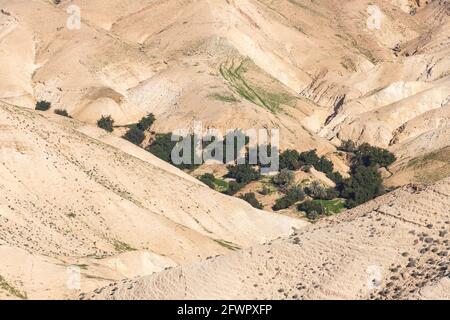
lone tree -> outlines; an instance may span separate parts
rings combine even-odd
[[[111,116],[102,116],[97,122],[97,126],[109,132],[113,132],[114,128],[114,121]]]
[[[46,111],[50,109],[51,105],[51,103],[47,101],[43,101],[45,100],[41,101],[40,101],[36,103],[36,105],[35,110],[44,111]]]

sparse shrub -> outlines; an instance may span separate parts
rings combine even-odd
[[[272,193],[272,190],[267,186],[263,186],[262,189],[261,189],[257,192],[260,193],[262,195],[268,195]]]
[[[311,211],[306,213],[306,216],[309,220],[314,221],[318,219],[319,217],[319,213],[313,210]]]
[[[100,128],[104,129],[104,130],[109,132],[113,132],[114,128],[114,121],[111,116],[102,116],[97,122],[97,126]]]
[[[61,109],[57,109],[53,112],[56,114],[62,116],[71,118],[71,117],[66,110]]]
[[[143,141],[145,139],[145,135],[143,131],[138,128],[134,126],[132,126],[126,133],[123,137],[125,139],[134,144],[139,146]]]
[[[51,107],[51,103],[47,101],[40,101],[36,103],[36,105],[35,110],[42,111],[46,111],[50,109]]]
[[[247,193],[243,195],[240,198],[244,200],[254,207],[255,208],[259,209],[263,209],[263,205],[257,200],[255,194],[253,193]]]
[[[273,183],[283,192],[284,192],[289,189],[294,182],[295,178],[295,175],[293,171],[286,169],[282,169],[279,174],[278,174],[272,178]]]
[[[143,131],[145,131],[149,129],[153,124],[155,120],[155,116],[151,113],[144,117],[138,122],[137,127],[139,129]]]
[[[350,140],[345,140],[347,141],[342,141],[341,145],[342,146],[338,147],[338,150],[346,152],[350,152],[352,153],[356,151],[357,149],[356,143]]]

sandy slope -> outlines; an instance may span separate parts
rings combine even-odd
[[[291,232],[292,228],[303,226],[303,222],[254,210],[245,203],[213,192],[193,178],[116,137],[91,126],[102,115],[111,114],[118,124],[131,124],[150,111],[158,117],[153,129],[160,133],[190,127],[200,119],[207,128],[280,128],[282,146],[306,150],[317,148],[319,153],[330,154],[341,140],[351,139],[383,146],[395,152],[399,160],[390,170],[389,186],[403,185],[412,181],[430,184],[450,175],[449,120],[450,85],[449,0],[371,0],[276,1],[266,0],[62,0],[59,6],[48,0],[0,0],[0,225],[0,256],[9,256],[0,266],[0,297],[73,297],[78,291],[67,290],[67,265],[81,265],[83,292],[116,280],[147,274],[229,252],[232,248],[253,246]],[[407,233],[408,223],[367,207],[352,211],[356,218],[328,228],[328,222],[310,228],[311,241],[299,236],[305,248],[292,244],[296,239],[274,241],[277,251],[269,254],[266,246],[253,248],[261,257],[252,262],[252,249],[188,266],[192,288],[186,297],[219,297],[225,292],[231,297],[368,297],[363,288],[366,260],[379,252],[384,275],[390,263],[405,263],[398,255],[397,243],[416,254]],[[447,218],[447,181],[414,195],[408,188],[371,203],[376,205],[392,198],[392,206],[406,215],[430,214],[429,220]],[[111,297],[184,297],[184,293],[173,288],[179,268],[135,284],[139,291],[121,289]],[[31,111],[37,100],[50,100],[53,109],[66,109],[77,121]],[[73,3],[81,8],[81,30],[68,30],[66,8]],[[379,30],[367,26],[370,5],[376,5],[383,13]],[[449,281],[429,283],[423,297],[441,294]],[[247,258],[264,272],[258,277],[237,263]],[[329,267],[340,276],[333,281],[323,262],[337,261],[345,265]],[[164,293],[154,289],[152,279],[166,278]],[[382,220],[369,223],[360,213],[367,209]],[[207,286],[206,277],[216,271],[220,273],[216,286]],[[302,289],[304,280],[309,290],[319,283],[328,283],[330,289],[316,288],[310,291]],[[404,278],[400,284],[404,291],[411,285]],[[354,225],[359,223],[365,228],[358,234]],[[229,273],[227,267],[241,275],[241,279]],[[343,162],[336,159],[336,167],[345,169]],[[278,261],[274,268],[265,265],[272,260]],[[340,287],[352,282],[352,290]],[[442,210],[434,217],[433,206]],[[348,232],[336,236],[341,227]],[[307,273],[292,272],[303,267]],[[205,276],[194,277],[203,269]],[[305,258],[311,252],[317,259]],[[387,251],[377,243],[386,243]],[[385,226],[395,226],[395,232]]]
[[[157,115],[156,130],[166,132],[182,127],[191,128],[194,120],[203,120],[205,127],[229,128],[280,128],[283,147],[294,146],[303,150],[317,148],[323,154],[335,149],[327,140],[351,139],[389,146],[390,142],[401,143],[396,136],[404,124],[448,103],[449,45],[448,41],[449,3],[445,0],[427,2],[408,0],[346,1],[328,0],[319,2],[251,0],[177,0],[161,1],[141,0],[126,4],[122,1],[86,0],[64,0],[57,6],[46,0],[32,1],[0,1],[3,11],[0,15],[1,61],[7,67],[0,71],[0,99],[31,108],[35,100],[44,99],[51,101],[54,107],[67,109],[75,118],[93,123],[103,114],[111,114],[118,123],[131,123],[149,111]],[[68,30],[65,26],[68,15],[64,10],[73,3],[81,8],[81,30]],[[375,4],[381,13],[381,29],[368,28],[367,22],[370,15],[368,8]],[[417,132],[406,131],[404,138],[416,138]],[[242,89],[251,90],[252,100],[242,94]],[[436,112],[433,117],[437,121],[443,117]]]
[[[164,271],[149,277],[123,283],[119,282],[92,293],[84,294],[82,298],[107,299],[361,299],[374,298],[389,299],[422,298],[448,298],[450,291],[449,281],[450,221],[450,178],[426,188],[411,186],[405,187],[338,216],[306,228],[288,238],[277,240],[235,253]]]
[[[131,255],[118,256],[122,269],[111,265],[113,278],[153,272],[175,264],[185,263],[228,251],[233,246],[244,247],[291,233],[293,227],[303,226],[301,221],[256,210],[243,201],[214,192],[188,175],[172,167],[139,148],[96,128],[87,127],[81,123],[55,115],[41,113],[22,108],[0,104],[0,222],[0,247],[15,251],[20,257],[14,263],[0,267],[0,276],[23,282],[23,290],[31,297],[47,296],[41,290],[30,285],[15,272],[18,263],[27,264],[25,257],[49,263],[45,257],[56,259],[63,265],[73,263],[89,265],[101,263],[97,260],[114,256],[124,252],[132,252]],[[45,281],[37,271],[29,276],[36,281]],[[131,263],[129,259],[143,262],[144,267]],[[49,281],[47,290],[59,284]],[[92,273],[101,278],[102,272]]]

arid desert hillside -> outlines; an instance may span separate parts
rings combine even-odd
[[[306,223],[299,220],[257,210],[243,201],[214,192],[192,177],[156,158],[149,153],[102,130],[56,115],[48,115],[15,106],[0,104],[0,111],[0,216],[0,250],[1,254],[0,273],[1,279],[29,298],[60,298],[71,292],[66,287],[66,268],[71,265],[81,266],[86,284],[147,274],[162,270],[167,267],[198,260],[286,235]],[[5,294],[4,286],[0,284],[0,294]]]
[[[450,299],[450,263],[448,256],[450,249],[450,211],[448,205],[450,198],[450,180],[447,179],[426,188],[408,186],[338,216],[305,228],[286,238],[271,241],[266,244],[204,261],[164,271],[143,279],[120,282],[81,296],[88,299],[263,299]]]
[[[57,5],[48,0],[32,1],[0,1],[1,62],[5,66],[0,72],[0,98],[4,101],[31,108],[37,100],[49,100],[54,108],[64,108],[77,119],[93,123],[103,114],[110,114],[120,124],[133,123],[148,112],[153,112],[157,119],[156,128],[157,132],[168,132],[181,127],[192,127],[194,119],[203,121],[206,127],[231,128],[279,128],[284,138],[281,144],[305,149],[317,148],[323,153],[332,152],[339,140],[349,139],[397,149],[407,145],[409,150],[408,158],[438,149],[425,144],[422,136],[433,134],[436,140],[447,140],[448,136],[437,134],[439,130],[448,129],[448,117],[435,109],[446,110],[449,102],[449,22],[449,4],[447,0],[424,1],[407,0],[347,1],[328,0],[324,1],[206,0],[133,1],[63,0]],[[68,17],[66,10],[71,4],[80,7],[81,29],[68,29],[66,25]]]
[[[353,299],[407,299],[450,298],[449,269],[450,173],[450,0],[0,0],[0,299]],[[242,183],[228,174],[239,166],[214,165],[180,169],[152,154],[151,144],[182,128],[191,133],[199,121],[205,129],[280,131],[279,151],[312,157],[323,169],[306,162],[289,169],[291,188],[274,184],[274,177],[260,175]],[[354,164],[360,146],[367,146],[387,163],[359,167]],[[369,195],[353,190],[353,203],[342,185],[351,183],[354,176],[371,188]],[[305,201],[322,207],[335,206],[336,211],[311,215],[297,208]],[[295,200],[276,211],[273,207],[289,197],[292,189]],[[135,143],[125,135],[135,129],[143,138]],[[141,131],[139,123],[148,116],[152,123]],[[323,199],[314,198],[311,185],[324,194]],[[110,119],[110,130],[98,124],[104,118]],[[347,143],[354,145],[352,151],[341,149]],[[38,110],[41,103],[49,108]]]

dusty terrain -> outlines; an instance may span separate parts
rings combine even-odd
[[[425,188],[408,186],[340,215],[305,228],[291,236],[224,256],[167,270],[146,278],[115,283],[91,293],[81,295],[82,299],[432,299],[448,299],[450,290],[450,261],[448,257],[450,250],[450,211],[448,205],[450,198],[450,178]]]
[[[95,282],[147,274],[162,270],[166,267],[198,260],[292,233],[293,227],[300,228],[306,222],[256,210],[243,201],[214,192],[190,176],[158,159],[149,153],[102,130],[57,115],[41,113],[24,108],[0,104],[0,174],[2,178],[0,185],[0,249],[1,253],[0,275],[12,286],[30,298],[63,297],[71,292],[66,289],[66,267],[73,264],[81,266],[88,286],[91,280]]]
[[[450,148],[450,0],[277,0],[60,0],[0,0],[0,241],[0,298],[78,298],[81,291],[83,298],[134,299],[167,298],[449,298],[448,259]],[[101,115],[111,115],[118,125],[132,124],[151,111],[157,118],[152,130],[161,134],[193,126],[194,121],[202,121],[205,128],[233,129],[237,128],[280,129],[281,147],[303,151],[314,149],[327,156],[344,175],[349,166],[336,155],[336,147],[344,140],[369,143],[391,150],[398,158],[385,174],[385,185],[402,188],[353,210],[311,226],[303,220],[254,209],[245,202],[210,190],[196,179],[116,136],[94,127]],[[72,4],[81,9],[80,28],[67,28],[72,14],[65,11]],[[81,288],[68,287],[69,266],[81,271]],[[367,290],[367,278],[374,270],[382,275],[374,290]],[[52,109],[47,112],[35,112],[36,101],[51,101]],[[316,171],[296,179],[316,179],[330,183]],[[53,115],[54,109],[65,109],[74,119]],[[261,186],[255,184],[242,191],[253,191]]]
[[[167,132],[182,127],[191,127],[194,120],[203,120],[205,127],[230,128],[280,128],[283,145],[304,149],[318,148],[321,153],[331,153],[339,140],[350,139],[398,149],[411,144],[409,156],[415,156],[430,140],[423,135],[432,134],[435,141],[447,138],[434,132],[448,129],[448,117],[442,112],[432,112],[449,104],[449,35],[449,4],[447,0],[423,1],[402,0],[350,1],[327,0],[319,2],[292,0],[287,1],[247,0],[232,1],[204,0],[135,1],[131,4],[122,1],[84,0],[62,1],[57,6],[46,0],[34,1],[0,1],[1,59],[4,68],[0,72],[0,84],[0,98],[5,101],[32,108],[36,99],[50,100],[54,108],[64,108],[77,119],[93,123],[103,114],[111,114],[118,123],[131,123],[148,112],[154,112],[157,118],[156,131]],[[81,29],[71,30],[66,27],[68,5],[78,5],[81,11]],[[375,27],[371,24],[374,4],[380,14]]]

